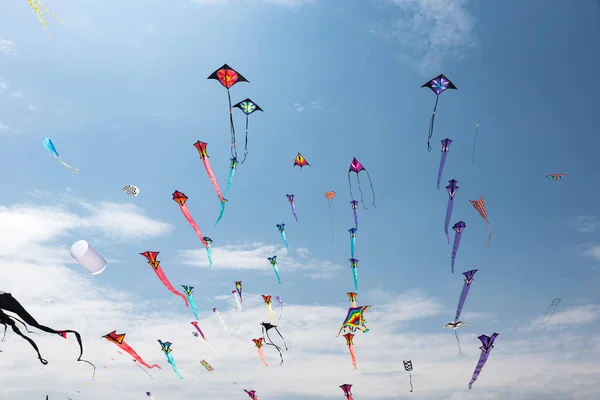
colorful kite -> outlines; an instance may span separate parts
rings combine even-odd
[[[448,186],[445,187],[449,195],[449,197],[445,219],[445,223],[444,227],[448,245],[450,243],[448,229],[450,220],[452,215],[453,207],[453,199],[459,188],[455,179],[451,179]]]
[[[351,263],[351,265],[353,277],[355,289],[356,290],[358,291],[358,277],[357,273],[358,261],[360,260],[353,258],[349,259],[349,260]]]
[[[457,251],[459,246],[462,235],[463,230],[466,228],[466,224],[462,221],[459,221],[451,228],[456,232],[453,244],[452,252],[451,265],[451,270],[453,274],[454,272],[455,260]]]
[[[410,391],[411,393],[413,392],[413,388],[412,381],[411,373],[413,369],[412,362],[411,360],[405,361],[403,360],[405,371],[409,372],[409,381],[411,389]]]
[[[163,342],[159,339],[157,340],[161,347],[161,349],[165,355],[167,359],[167,360],[172,367],[177,376],[181,379],[183,379],[183,378],[175,363],[175,362],[171,353],[172,351],[171,347],[173,343],[166,341],[168,342]]]
[[[441,152],[442,152],[440,164],[438,172],[437,181],[437,189],[439,190],[440,183],[447,156],[448,150],[449,152],[449,147],[452,142],[452,140],[447,138],[441,141],[442,145],[442,149]]]
[[[223,194],[223,198],[226,199],[233,180],[235,174],[236,168],[239,163],[236,158],[231,158],[230,161],[231,162],[229,175],[227,183],[226,188]],[[223,215],[225,207],[225,202],[221,202],[219,215],[217,220],[215,223],[215,227],[219,223]]]
[[[370,329],[366,326],[366,320],[364,317],[364,313],[372,306],[368,305],[367,306],[351,307],[348,311],[347,315],[344,322],[339,331],[337,336],[339,337],[342,332],[346,333],[350,332],[353,333],[357,331],[361,331],[366,334]]]
[[[480,198],[475,200],[469,200],[469,201],[480,215],[485,221],[487,223],[489,231],[488,243],[487,245],[489,248],[491,240],[492,236],[492,228],[487,216],[486,206],[485,205],[483,196],[480,196]]]
[[[216,307],[212,309],[214,314],[221,324],[226,331],[228,332],[228,329],[226,325],[224,320],[220,314],[217,308]]]
[[[270,321],[272,321],[273,313],[271,301],[272,296],[270,295],[261,295],[269,313],[270,319]]]
[[[474,161],[475,151],[476,147],[476,143],[478,132],[479,124],[477,124],[475,125],[476,129],[473,146],[472,157],[472,164]]]
[[[283,358],[282,353],[283,349],[280,346],[276,345],[270,337],[268,331],[273,328],[278,334],[283,341],[286,352],[288,349],[285,340],[278,329],[277,326],[270,323],[262,322],[261,325],[263,334],[263,338],[264,344],[272,346],[276,348],[280,355],[281,362],[280,363],[280,367],[283,363]]]
[[[334,243],[333,221],[332,214],[332,202],[335,197],[336,193],[335,191],[329,191],[325,193],[325,197],[328,201],[330,220],[330,228],[331,232],[332,244]]]
[[[248,131],[249,115],[256,111],[264,112],[258,105],[248,98],[238,103],[233,106],[234,108],[238,108],[243,111],[246,117],[245,132],[245,138],[244,157],[240,164],[244,163],[246,159],[248,151]]]
[[[236,290],[239,296],[240,303],[243,303],[242,292],[242,281],[237,281],[233,282],[235,283]]]
[[[38,2],[36,5],[35,0],[27,0],[33,12],[36,16],[39,21],[43,26],[45,32],[46,32],[48,24],[44,14],[44,12],[50,16],[58,19],[61,24],[64,24],[64,22],[49,11],[43,4],[41,0],[38,0]],[[48,35],[47,35],[50,40],[53,39]]]
[[[474,278],[473,278],[478,269],[470,270],[463,273],[465,278],[462,291],[459,300],[455,317],[453,321],[445,325],[444,328],[448,328],[453,329],[457,340],[459,355],[462,355],[460,344],[456,329],[464,325],[467,325],[467,323],[459,320],[464,304]]]
[[[183,287],[185,296],[188,300],[195,318],[197,321],[198,319],[197,309],[193,295],[193,291],[194,287],[184,285],[180,285]]]
[[[209,347],[214,348],[207,340],[205,336],[199,326],[197,321],[194,321],[190,322],[196,329],[199,332],[193,332],[194,336],[198,337],[198,333],[199,333],[203,340]]]
[[[372,183],[370,176],[368,172],[360,162],[354,157],[350,165],[348,172],[348,179],[350,188],[350,192],[352,200],[355,200],[352,192],[352,188],[350,174],[352,172],[356,173],[358,186],[361,197],[361,202],[364,209],[367,209],[364,203],[363,194],[360,184],[360,179],[359,174],[362,170],[366,173],[372,190],[373,196],[373,206],[375,206],[375,195]]]
[[[126,333],[117,334],[115,330],[101,337],[115,344],[122,350],[126,352],[132,356],[134,360],[145,367],[149,369],[155,368],[162,369],[159,365],[155,364],[149,365],[138,355],[136,351],[129,346],[124,340]]]
[[[275,273],[279,284],[281,284],[280,274],[277,265],[277,256],[274,255],[274,256],[267,258],[268,260],[271,264]]]
[[[252,339],[258,351],[258,353],[264,365],[268,367],[268,365],[264,354],[263,343],[263,338],[258,338],[260,339]]]
[[[560,180],[564,178],[566,178],[566,174],[549,174],[545,176],[547,177],[545,178],[551,179],[556,181]]]
[[[176,295],[181,297],[184,300],[186,307],[189,307],[188,300],[186,296],[175,289],[166,276],[164,272],[160,266],[160,261],[157,260],[157,257],[160,252],[147,251],[139,254],[145,257],[148,261],[147,263],[152,267],[157,276],[166,288]]]
[[[554,314],[561,300],[561,298],[554,298],[551,303],[543,317],[540,323],[542,325],[547,324],[550,320]],[[547,319],[546,320],[547,315],[548,317]],[[550,313],[549,317],[548,315]]]
[[[292,212],[296,221],[297,223],[298,221],[298,219],[296,211],[295,200],[295,195],[293,194],[286,194],[286,198],[287,197],[291,207]]]
[[[241,302],[239,298],[239,295],[235,289],[231,291],[234,298],[235,307],[237,311],[242,311],[242,306]]]
[[[478,362],[475,369],[471,380],[469,383],[469,389],[471,389],[473,384],[477,379],[489,356],[491,351],[494,347],[493,345],[495,340],[499,334],[495,333],[490,336],[484,335],[479,336],[478,338],[482,343],[481,350],[481,354]]]
[[[188,198],[183,192],[175,191],[172,195],[175,202],[179,204],[181,210],[189,224],[190,224],[201,241],[205,247],[207,251],[209,263],[209,267],[213,266],[212,265],[212,250],[210,247],[210,243],[208,243],[191,215],[186,203]]]
[[[230,92],[230,88],[238,82],[245,82],[249,83],[249,81],[236,71],[226,64],[223,65],[223,66],[212,73],[207,79],[213,79],[218,80],[221,85],[227,89],[229,108],[229,114],[231,137],[231,157],[237,159],[236,139],[235,134],[235,128],[233,120],[233,113]],[[245,151],[247,154],[247,146]]]
[[[283,308],[284,304],[282,296],[276,296],[276,298],[280,305],[280,315],[278,320],[280,321],[283,313]]]
[[[151,392],[146,392],[146,395],[151,399],[149,400],[154,400],[152,396],[151,397]]]
[[[355,228],[358,229],[358,206],[359,202],[355,200],[353,200],[349,203],[351,203],[351,207],[353,212],[355,225]]]
[[[210,364],[207,361],[203,359],[204,360],[200,360],[200,364],[209,372],[215,371],[214,370]]]
[[[44,138],[42,142],[45,149],[51,153],[55,158],[57,161],[70,170],[73,174],[76,174],[80,171],[77,169],[72,167],[63,161],[60,157],[51,139],[49,138]]]
[[[198,151],[200,158],[201,159],[209,177],[221,203],[224,204],[227,200],[223,196],[220,189],[217,181],[212,169],[207,152],[207,143],[198,141],[193,145]]]
[[[203,239],[206,244],[207,257],[209,262],[209,267],[212,266],[213,261],[212,254],[212,250],[211,246],[210,246],[213,241],[210,237],[204,236]]]
[[[347,400],[353,400],[353,395],[352,397],[351,389],[352,385],[350,384],[344,384],[339,386],[342,389]]]
[[[294,163],[293,167],[298,166],[302,169],[305,166],[310,166],[310,165],[303,156],[302,156],[299,152],[294,161]]]
[[[351,257],[354,258],[355,256],[355,249],[356,235],[357,229],[353,227],[354,228],[350,228],[348,231],[350,235],[350,243]]]
[[[131,185],[124,185],[121,190],[123,191],[129,196],[137,197],[139,194],[139,188],[135,186]]]
[[[95,377],[95,366],[91,362],[82,359],[83,355],[83,348],[81,336],[79,333],[73,330],[55,330],[37,322],[12,295],[13,294],[0,291],[0,324],[4,326],[5,336],[7,327],[10,326],[14,333],[26,340],[33,348],[36,352],[40,361],[45,366],[49,362],[42,357],[36,343],[31,339],[20,331],[15,322],[16,320],[23,325],[28,333],[32,333],[27,328],[27,324],[47,333],[63,336],[67,333],[73,333],[75,336],[80,348],[80,353],[77,361],[87,363],[93,367],[93,374]],[[13,316],[5,313],[8,312],[18,315],[19,319]]]
[[[353,342],[354,334],[352,333],[347,333],[342,336],[346,339],[346,344],[348,347],[354,369],[357,369],[356,356],[355,357],[354,346]]]
[[[286,238],[285,231],[285,224],[283,223],[279,224],[275,224],[278,229],[281,237],[283,241],[285,246],[289,253],[289,246],[288,242]]]
[[[251,390],[249,391],[244,389],[245,392],[247,393],[251,400],[259,400],[255,393],[257,393],[253,390]]]
[[[356,301],[357,293],[353,292],[347,292],[348,297],[351,304],[351,308],[352,306],[354,308],[358,306],[356,306]]]
[[[444,91],[448,89],[452,89],[456,90],[457,88],[451,81],[442,74],[427,82],[421,86],[421,88],[426,87],[430,88],[436,95],[436,99],[430,123],[427,146],[429,151],[431,151],[430,141],[433,134],[434,127],[434,123],[439,97]]]

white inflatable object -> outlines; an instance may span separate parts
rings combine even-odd
[[[79,240],[73,244],[70,250],[70,253],[73,258],[92,275],[97,275],[103,272],[108,262],[85,240]]]

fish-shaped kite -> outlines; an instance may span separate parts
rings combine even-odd
[[[223,196],[215,176],[212,169],[207,152],[207,143],[198,141],[193,145],[197,150],[213,186],[222,205],[227,201]]]
[[[276,296],[276,298],[280,305],[280,315],[278,320],[280,321],[283,313],[283,310],[284,304],[282,296]]]
[[[467,323],[459,320],[464,304],[470,289],[470,287],[474,279],[474,276],[478,269],[473,269],[462,273],[465,277],[461,295],[460,295],[456,313],[453,321],[445,325],[444,328],[448,328],[453,329],[457,340],[458,346],[459,354],[462,355],[460,344],[456,329],[464,325],[467,325]]]
[[[469,201],[480,215],[485,221],[487,223],[489,231],[488,243],[487,245],[489,248],[492,236],[492,228],[487,216],[487,212],[483,196],[480,196],[480,198],[475,200],[469,200]]]
[[[200,360],[200,364],[209,372],[215,371],[214,370],[210,364],[207,361],[203,359],[204,360]]]
[[[356,235],[357,229],[353,227],[352,229],[351,227],[348,231],[350,235],[350,243],[351,257],[354,258],[355,256],[355,251]]]
[[[295,195],[293,194],[286,194],[286,196],[290,204],[292,212],[296,221],[297,223],[298,221],[298,219],[296,211],[295,200]]]
[[[184,300],[186,307],[189,307],[188,299],[185,295],[177,291],[170,282],[162,269],[160,265],[160,261],[157,260],[157,256],[161,252],[147,251],[139,254],[145,257],[148,261],[147,263],[151,266],[159,279],[167,289]]]
[[[232,158],[238,159],[236,146],[235,125],[234,127],[232,105],[230,92],[230,88],[238,82],[245,82],[249,83],[249,81],[235,70],[230,67],[226,63],[224,65],[212,73],[207,79],[216,79],[221,85],[227,89],[229,109],[229,114],[231,138],[231,154]],[[245,151],[247,154],[247,145]]]
[[[347,292],[348,297],[351,304],[351,307],[356,307],[356,301],[357,293],[353,292]]]
[[[481,352],[480,357],[473,374],[470,382],[469,383],[469,389],[471,389],[473,384],[477,379],[489,356],[491,351],[494,347],[494,342],[499,334],[494,332],[491,336],[482,335],[477,338],[482,342],[482,346],[480,348]]]
[[[353,400],[353,395],[352,397],[351,389],[352,385],[350,384],[344,384],[339,386],[342,389],[347,400]]]
[[[139,188],[133,185],[124,185],[121,190],[123,191],[129,196],[137,197],[139,194]]]
[[[347,333],[342,336],[346,339],[346,344],[348,347],[351,358],[352,364],[355,370],[356,368],[357,370],[356,356],[354,350],[354,348],[353,339],[355,335],[352,333]]]
[[[550,174],[546,175],[546,178],[551,179],[556,181],[560,180],[564,178],[566,178],[566,174],[560,174],[552,173],[554,174]]]
[[[286,351],[288,350],[285,340],[280,332],[277,327],[278,326],[271,323],[262,322],[261,324],[263,335],[263,340],[265,345],[269,345],[275,347],[279,353],[281,361],[280,366],[283,364],[282,348],[273,342],[269,335],[269,330],[274,329],[278,334],[283,341],[284,346]]]
[[[174,201],[179,205],[182,212],[184,216],[188,222],[192,227],[200,240],[205,247],[207,251],[209,263],[209,267],[212,266],[212,252],[210,247],[210,243],[208,243],[191,215],[186,203],[188,198],[183,192],[175,191],[172,195]]]
[[[207,340],[204,334],[198,325],[198,322],[196,321],[192,321],[191,324],[196,328],[197,332],[193,332],[197,338],[199,332],[199,334],[203,340],[209,347],[213,348],[213,347]]]
[[[289,253],[289,246],[285,233],[285,224],[283,223],[280,224],[276,224],[276,226],[279,231],[281,237],[283,241],[285,246]]]
[[[243,303],[242,292],[242,281],[237,281],[233,282],[235,283],[236,290],[239,296],[240,303]]]
[[[237,311],[241,311],[242,310],[242,306],[241,302],[239,298],[239,295],[235,289],[232,290],[232,295],[234,298],[235,307]]]
[[[403,360],[405,371],[409,372],[409,376],[410,390],[411,394],[413,391],[412,378],[411,373],[413,369],[412,361],[411,360],[405,361]]]
[[[146,394],[149,398],[149,400],[154,400],[151,394],[151,392],[146,392]]]
[[[357,331],[361,331],[366,334],[370,329],[366,326],[366,320],[364,317],[364,313],[372,306],[368,305],[367,306],[351,307],[348,311],[346,318],[338,333],[338,338],[342,333],[353,333]]]
[[[74,168],[69,165],[62,160],[59,155],[51,139],[49,138],[44,138],[42,142],[44,148],[48,151],[54,156],[57,161],[70,170],[73,174],[76,174],[80,171],[76,168]]]
[[[267,258],[269,262],[270,262],[275,273],[279,284],[281,284],[280,274],[277,265],[277,256],[274,255],[274,256]]]
[[[449,223],[452,215],[453,207],[453,200],[459,188],[455,179],[451,179],[448,186],[445,187],[449,195],[449,197],[446,214],[444,228],[447,239],[447,243],[450,244],[449,237],[448,229],[449,227]]]
[[[430,141],[433,134],[434,127],[434,123],[439,97],[444,91],[450,89],[457,90],[457,87],[447,78],[442,74],[427,82],[421,86],[421,88],[426,87],[430,88],[436,95],[436,100],[430,122],[427,145],[428,151],[431,151]]]
[[[354,201],[354,197],[352,191],[352,187],[350,173],[356,173],[357,178],[357,182],[361,198],[361,202],[364,209],[367,209],[364,203],[363,193],[360,184],[360,177],[359,173],[363,171],[365,172],[367,176],[372,190],[373,196],[373,206],[375,206],[375,194],[370,176],[368,172],[360,162],[355,158],[353,158],[348,171],[348,178],[350,190],[351,197]]]
[[[149,369],[155,368],[162,369],[158,364],[154,364],[150,365],[143,360],[137,353],[134,349],[129,346],[124,340],[126,333],[117,334],[116,331],[112,331],[102,337],[115,344],[122,350],[126,352],[132,356],[136,362],[140,364]]]
[[[551,303],[541,320],[540,324],[543,325],[548,323],[552,317],[556,310],[561,300],[561,298],[554,298]]]
[[[270,321],[272,321],[273,313],[271,301],[272,296],[270,295],[261,295],[269,313],[270,319]]]
[[[328,201],[329,210],[330,222],[330,227],[332,242],[333,245],[334,243],[333,220],[332,215],[332,202],[336,195],[336,191],[329,191],[325,193],[325,197]]]
[[[302,169],[302,168],[306,166],[310,166],[310,165],[306,160],[299,152],[294,161],[294,163],[293,167],[298,166]]]
[[[228,329],[226,325],[224,320],[220,314],[217,308],[215,307],[212,309],[214,314],[221,324],[226,331],[228,332]]]
[[[358,206],[359,202],[355,200],[353,200],[350,202],[354,217],[355,227],[357,230],[358,228]]]
[[[183,379],[183,377],[177,367],[173,358],[172,353],[171,355],[172,349],[171,350],[172,343],[170,342],[163,342],[159,339],[157,340],[161,347],[161,349],[165,355],[167,359],[167,360],[172,367],[177,376],[181,379]]]
[[[47,21],[44,14],[45,13],[54,18],[57,18],[62,25],[64,22],[51,12],[43,5],[42,0],[38,0],[37,5],[34,0],[27,0],[27,1],[33,12],[36,16],[38,20],[43,26],[45,32],[46,32],[48,25]],[[53,40],[49,35],[47,35],[50,40]]]
[[[358,290],[358,276],[357,272],[358,262],[360,260],[353,258],[349,259],[350,263],[351,261],[351,266],[353,277],[355,290],[359,291]]]
[[[223,194],[223,198],[226,199],[233,180],[237,166],[239,163],[236,158],[231,158],[230,161],[230,170],[228,179],[227,184],[225,190]],[[225,203],[221,202],[219,215],[215,223],[215,227],[219,223],[222,218],[224,211],[225,207]]]
[[[180,285],[182,286],[184,290],[184,294],[188,300],[193,313],[196,320],[198,320],[197,308],[195,302],[194,296],[193,295],[193,291],[194,287],[189,286],[185,285]]]
[[[256,339],[252,339],[258,351],[258,353],[264,365],[268,367],[268,365],[264,354],[263,343],[263,338],[260,338]]]
[[[251,400],[259,400],[255,393],[257,393],[253,390],[245,390],[244,388],[244,390],[248,396],[249,396]]]
[[[439,191],[440,185],[440,183],[447,156],[448,150],[449,152],[449,147],[452,142],[452,140],[448,138],[441,140],[442,145],[441,156],[437,179],[437,188]]]
[[[466,228],[466,224],[462,221],[459,221],[451,228],[456,232],[453,244],[451,262],[451,269],[452,273],[454,273],[454,269],[456,256],[462,235],[463,230]]]
[[[240,163],[241,165],[245,162],[248,152],[247,147],[248,149],[248,131],[249,115],[256,111],[264,112],[259,106],[250,99],[246,98],[245,100],[239,102],[232,107],[234,108],[238,108],[244,113],[246,117],[245,124],[245,138],[244,157]]]

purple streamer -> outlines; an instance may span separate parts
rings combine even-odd
[[[438,172],[437,183],[437,190],[441,189],[440,188],[440,183],[443,171],[444,166],[446,161],[447,156],[447,152],[442,151],[441,159],[439,168]]]
[[[469,292],[472,281],[473,283],[473,278],[474,274],[479,270],[476,269],[472,270],[463,273],[465,278],[462,291],[460,296],[458,305],[455,317],[454,322],[458,322],[463,307],[467,296]]]
[[[449,234],[448,230],[449,224],[453,209],[453,197],[450,197],[448,202],[446,214],[445,223],[445,232],[447,239],[447,243],[450,244],[449,238]]]
[[[489,356],[491,351],[494,347],[493,344],[496,338],[500,334],[494,333],[489,337],[486,335],[482,335],[477,338],[482,342],[481,351],[480,357],[475,369],[471,380],[469,383],[469,389],[472,389],[472,385],[477,379]]]
[[[355,224],[355,229],[358,230],[358,206],[359,202],[355,200],[350,201],[353,212]]]

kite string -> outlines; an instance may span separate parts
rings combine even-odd
[[[227,91],[229,106],[229,117],[230,121],[231,141],[231,152],[232,158],[237,158],[236,140],[235,135],[235,130],[232,113],[233,113],[231,101],[230,91],[227,87]]]
[[[364,209],[366,210],[368,209],[364,204],[364,198],[361,186],[360,185],[360,180],[359,173],[356,173],[357,177],[357,181],[360,195],[361,200],[361,204],[362,204]]]
[[[474,159],[476,147],[476,143],[478,132],[479,124],[477,124],[476,127],[476,131],[473,145],[472,156],[472,162],[474,162]]]
[[[412,394],[413,390],[412,379],[410,372],[409,374],[409,381],[411,389],[410,391]]]
[[[364,170],[366,173],[370,184],[371,190],[372,188],[373,198],[373,206],[376,207],[375,204],[375,199],[376,199],[374,190],[370,176],[367,170],[366,169]]]
[[[430,141],[433,134],[435,116],[438,103],[439,99],[439,95],[436,95],[436,100],[433,111],[432,116],[430,121],[430,125],[427,146],[430,153],[431,149]]]
[[[457,339],[458,348],[459,352],[458,354],[460,355],[464,355],[461,350],[460,342],[456,329],[454,331],[456,339]]]
[[[248,152],[248,127],[249,119],[248,115],[246,115],[245,132],[245,139],[244,156],[243,160],[239,163],[242,164],[243,164],[246,159]]]

